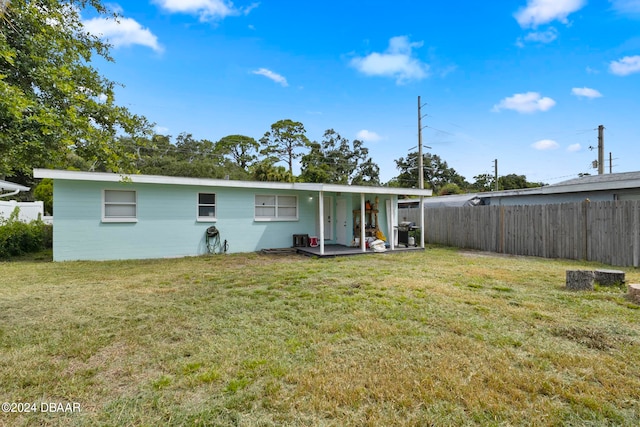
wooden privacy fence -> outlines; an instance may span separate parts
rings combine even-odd
[[[598,261],[609,265],[638,267],[640,263],[640,201],[590,202],[586,199],[585,202],[540,205],[451,207],[425,208],[425,242],[451,246],[510,254]],[[401,208],[398,216],[400,220],[412,221],[419,225],[420,217],[419,209]]]

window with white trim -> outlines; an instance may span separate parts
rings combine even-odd
[[[197,217],[198,221],[214,221],[216,218],[216,193],[198,193],[198,204],[197,208],[198,210]]]
[[[108,222],[133,222],[137,221],[137,195],[135,190],[103,190],[103,221]]]
[[[255,220],[260,221],[289,220],[289,221],[298,219],[298,200],[297,196],[283,195],[255,195]]]

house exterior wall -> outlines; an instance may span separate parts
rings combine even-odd
[[[213,224],[219,229],[221,241],[227,240],[230,252],[250,252],[266,248],[291,247],[293,234],[315,234],[317,227],[318,198],[311,196],[306,192],[266,189],[207,187],[164,184],[155,184],[78,181],[56,179],[54,183],[55,221],[53,247],[55,261],[84,260],[136,259],[191,256],[207,253],[205,230]],[[255,194],[298,195],[298,221],[254,221]],[[137,222],[102,222],[103,191],[105,190],[135,190],[137,194]],[[197,196],[199,192],[216,194],[216,222],[198,222],[197,217]]]

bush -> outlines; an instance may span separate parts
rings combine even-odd
[[[26,253],[35,252],[52,247],[52,226],[45,224],[40,220],[36,220],[29,223],[25,223],[18,220],[19,208],[16,208],[7,220],[0,218],[0,259],[4,259]]]

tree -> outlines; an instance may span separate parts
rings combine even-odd
[[[469,187],[473,190],[481,192],[486,192],[491,191],[495,189],[495,179],[493,175],[489,174],[481,174],[474,176],[474,183]]]
[[[459,175],[453,168],[449,168],[446,162],[441,159],[438,155],[433,155],[430,153],[423,153],[424,180],[426,188],[430,188],[437,194],[444,185],[448,183],[452,183],[456,184],[461,188],[467,188],[468,184],[463,176]],[[395,160],[397,168],[401,172],[396,179],[402,187],[418,187],[418,151],[409,153],[406,159],[402,158]]]
[[[176,139],[175,144],[171,142],[171,137],[162,135],[156,135],[140,144],[136,140],[126,139],[122,144],[126,146],[129,154],[135,156],[135,168],[142,173],[148,174],[191,177],[246,179],[250,174],[246,171],[242,170],[236,165],[224,157],[219,151],[216,144],[206,139],[198,140],[188,133],[181,133]]]
[[[270,157],[254,164],[252,168],[252,178],[257,181],[286,182],[293,182],[294,179],[291,173],[283,166],[276,166],[274,162],[278,160]]]
[[[309,153],[303,156],[301,160],[302,165],[301,170],[300,180],[306,182],[316,182],[342,184],[373,185],[379,184],[379,167],[368,156],[368,150],[360,140],[356,140],[352,143],[332,129],[325,130],[322,143],[311,143]]]
[[[285,119],[277,122],[271,125],[271,130],[265,133],[260,142],[264,148],[260,152],[267,157],[273,157],[288,164],[288,172],[293,178],[293,160],[301,156],[297,149],[307,147],[309,143],[308,139],[305,135],[306,131],[302,123],[293,121],[289,119]]]
[[[539,187],[545,185],[542,183],[528,182],[525,175],[510,174],[508,175],[498,177],[498,185],[500,190],[519,189]]]
[[[90,162],[94,169],[111,170],[129,170],[134,159],[128,156],[123,147],[115,143],[119,134],[126,134],[133,138],[145,135],[152,126],[143,118],[114,103],[114,91],[115,83],[101,76],[90,64],[94,54],[110,61],[108,45],[84,30],[79,13],[82,8],[91,7],[103,15],[109,14],[99,0],[4,0],[2,4],[3,14],[0,18],[0,175],[13,175],[18,172],[29,173],[33,167],[45,166],[49,167],[64,166],[70,151]]]
[[[216,144],[216,148],[222,155],[230,157],[238,167],[248,172],[249,167],[256,161],[259,147],[259,143],[254,138],[242,135],[229,135],[220,139]]]
[[[463,192],[462,190],[457,184],[453,183],[447,183],[443,185],[438,193],[439,196],[462,194]]]
[[[53,180],[48,178],[44,178],[34,189],[33,194],[35,199],[38,200],[43,201],[44,209],[46,215],[53,215]]]
[[[510,174],[498,177],[498,189],[501,190],[520,189],[538,187],[544,186],[544,183],[530,182],[527,179],[525,175]],[[474,190],[482,192],[495,191],[495,176],[488,174],[481,174],[474,177],[475,182],[469,187]]]

